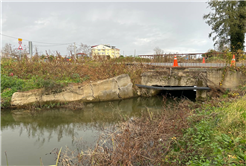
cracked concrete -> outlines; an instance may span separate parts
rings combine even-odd
[[[155,85],[162,86],[190,86],[205,87],[216,88],[220,87],[220,83],[222,79],[223,75],[223,70],[221,69],[199,69],[193,68],[182,70],[174,68],[172,68],[172,72],[167,73],[167,69],[166,69],[162,71],[149,71],[141,74],[142,77],[141,84],[151,86]],[[226,77],[225,78],[221,87],[225,89],[231,89],[231,90],[235,89],[240,85],[245,83],[246,81],[246,76],[242,73],[238,71],[228,71],[224,77]],[[151,96],[155,95],[159,92],[156,90],[151,90],[141,89],[141,93],[142,95]],[[197,98],[206,98],[207,92],[208,91],[202,90],[197,90],[196,93]],[[172,73],[171,75],[169,74]]]
[[[117,90],[118,98],[121,99],[121,97],[119,93],[120,92],[120,88],[117,80],[115,79],[114,79],[118,87],[118,92]]]
[[[69,102],[73,101],[92,102],[104,101],[117,100],[133,97],[133,92],[132,85],[133,85],[130,78],[128,74],[124,74],[108,79],[102,80],[84,85],[78,84],[80,85],[69,85],[68,87],[64,88],[62,92],[58,93],[50,94],[44,94],[42,89],[33,90],[25,92],[17,92],[13,94],[11,101],[11,105],[24,105],[33,103],[38,102]]]

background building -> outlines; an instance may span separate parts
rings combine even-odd
[[[99,57],[103,57],[108,58],[106,57],[114,58],[118,58],[120,55],[120,49],[119,49],[114,46],[110,46],[109,44],[105,44],[105,45],[102,44],[100,45],[91,46],[91,52],[92,58]]]

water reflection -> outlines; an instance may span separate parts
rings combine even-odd
[[[86,104],[85,108],[79,110],[57,109],[47,110],[40,112],[32,112],[20,110],[10,111],[1,111],[2,150],[2,159],[5,159],[4,151],[8,151],[14,155],[11,159],[12,164],[38,164],[40,157],[54,148],[67,145],[74,147],[74,139],[81,137],[87,142],[86,146],[90,146],[94,144],[98,136],[103,129],[121,121],[122,119],[140,115],[145,112],[147,107],[151,111],[163,111],[162,97],[153,97],[151,98],[137,98],[118,101],[108,102],[92,103]],[[44,164],[54,164],[53,159],[50,158],[45,161],[43,159]],[[33,159],[29,159],[30,154],[34,155]],[[30,148],[21,149],[26,146]],[[4,160],[2,164],[6,164]],[[19,153],[22,153],[21,157]]]

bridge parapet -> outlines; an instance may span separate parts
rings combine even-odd
[[[236,88],[240,85],[246,82],[246,76],[240,72],[236,71],[230,71],[225,74],[222,69],[215,69],[193,68],[186,68],[188,69],[182,68],[166,68],[156,71],[154,70],[146,72],[141,75],[141,84],[144,85],[151,86],[174,87],[190,87],[194,86],[201,87],[209,87],[215,89],[223,88],[232,90]],[[141,95],[152,96],[157,94],[161,91],[150,89],[141,89]],[[207,94],[207,90],[196,90],[196,97],[199,99],[206,98]]]

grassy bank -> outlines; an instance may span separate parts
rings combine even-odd
[[[183,136],[178,139],[175,143],[174,146],[180,147],[177,149],[170,152],[167,158],[168,162],[176,164],[201,165],[246,165],[246,95],[237,99],[233,98],[222,99],[218,99],[209,104],[205,104],[200,108],[193,110],[193,114],[189,118],[189,128],[185,130]]]

